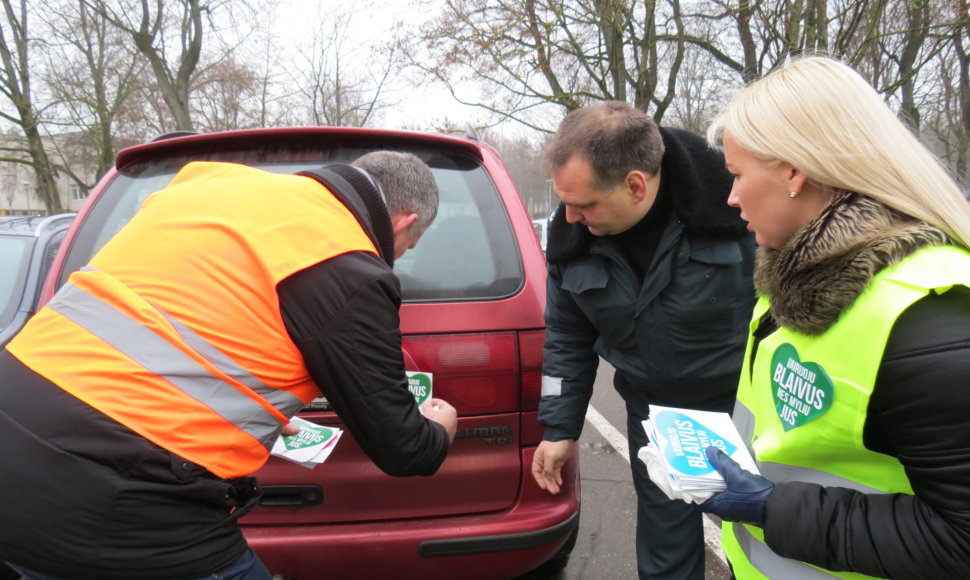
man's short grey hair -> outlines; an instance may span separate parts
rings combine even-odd
[[[417,234],[422,234],[436,217],[439,201],[439,190],[429,166],[416,156],[410,153],[390,151],[376,151],[363,155],[351,164],[362,169],[372,176],[381,188],[390,214],[405,213],[416,213],[418,217],[413,226]]]
[[[665,150],[662,136],[654,119],[642,111],[625,102],[619,101],[607,101],[602,103],[571,111],[563,119],[544,152],[547,169],[552,174],[578,154],[585,159],[593,170],[595,187],[603,191],[611,191],[622,183],[630,171],[638,170],[653,176],[659,172]]]

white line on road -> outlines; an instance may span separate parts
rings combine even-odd
[[[585,417],[618,453],[630,463],[630,452],[627,438],[618,430],[601,414],[590,404]],[[721,531],[718,525],[705,514],[703,521],[705,536],[705,542],[715,555],[726,564],[727,561],[720,544]]]
[[[629,462],[630,458],[628,443],[627,438],[618,430],[601,414],[591,405],[589,404],[586,415],[586,420],[590,422],[609,443]]]

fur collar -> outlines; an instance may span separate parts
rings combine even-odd
[[[871,198],[859,194],[842,192],[811,222],[803,228],[780,250],[759,248],[755,273],[755,285],[759,294],[767,295],[771,303],[771,313],[778,324],[808,335],[818,335],[826,331],[855,300],[879,271],[898,262],[923,247],[950,243],[948,236],[940,229],[900,213]]]
[[[703,138],[684,130],[660,127],[665,149],[661,166],[661,187],[664,194],[669,196],[677,218],[688,232],[704,232],[717,235],[736,236],[746,234],[746,224],[740,218],[740,210],[726,205],[732,185],[732,178],[725,168],[724,159],[720,152],[711,148]],[[547,247],[547,258],[550,263],[562,263],[586,253],[595,238],[582,223],[570,224],[566,222],[564,205],[560,204],[551,222]]]

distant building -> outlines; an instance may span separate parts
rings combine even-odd
[[[37,193],[37,177],[32,167],[28,164],[9,161],[0,161],[0,215],[43,215],[47,213],[45,205]],[[88,183],[94,183],[96,168],[95,164],[83,162],[88,152],[78,150],[83,147],[75,144],[84,141],[75,134],[55,137],[57,148],[52,146],[47,149],[54,163],[69,166]],[[64,211],[77,211],[87,199],[88,191],[62,172],[56,176],[57,189]],[[0,146],[7,149],[6,157],[30,158],[26,153],[15,152],[16,148],[25,148],[25,137],[17,135],[4,134],[0,136]],[[66,160],[58,155],[57,150],[68,151]]]

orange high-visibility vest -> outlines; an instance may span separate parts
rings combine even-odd
[[[6,348],[26,366],[80,399],[162,447],[227,479],[251,474],[264,465],[281,424],[319,393],[285,328],[276,291],[277,284],[291,274],[351,250],[377,253],[375,246],[350,211],[320,183],[311,177],[276,174],[230,163],[197,162],[186,165],[165,189],[150,195],[130,222],[95,255],[88,267],[71,275],[67,283]]]

